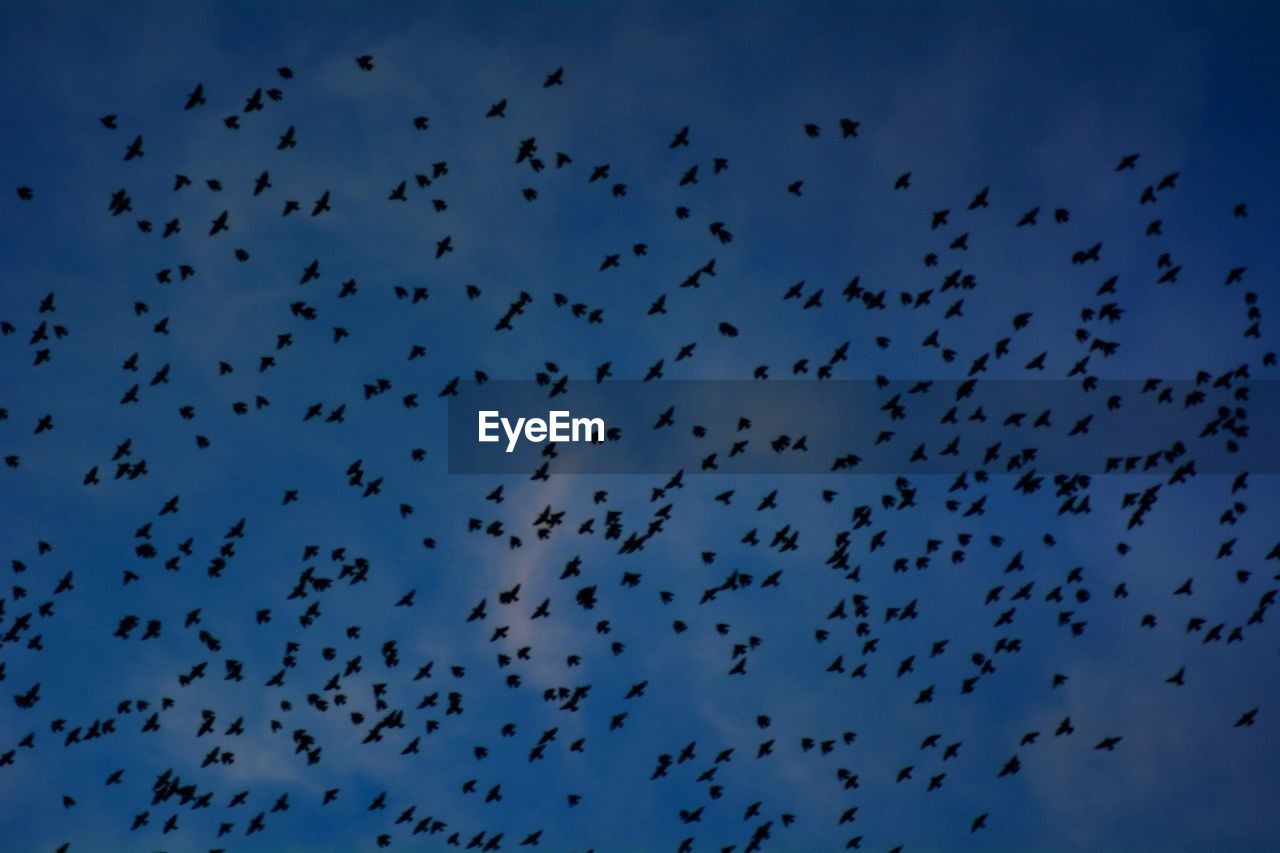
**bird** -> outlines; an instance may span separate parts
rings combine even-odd
[[[188,94],[184,109],[189,110],[207,103],[202,83],[197,83],[193,90]]]

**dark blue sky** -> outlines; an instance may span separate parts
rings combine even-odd
[[[434,849],[501,832],[506,850],[540,827],[543,850],[745,849],[758,825],[772,821],[767,849],[930,850],[1251,850],[1280,848],[1275,616],[1244,626],[1276,584],[1280,470],[1254,470],[1242,492],[1224,475],[1163,487],[1143,526],[1129,530],[1125,495],[1165,483],[1166,476],[1094,477],[1088,514],[1063,515],[1051,486],[1025,497],[1003,475],[948,493],[954,477],[911,476],[917,507],[897,509],[894,475],[695,475],[655,498],[674,470],[626,476],[450,475],[444,384],[475,374],[530,381],[552,361],[561,377],[639,379],[661,358],[665,379],[784,380],[850,342],[835,379],[961,379],[988,352],[988,379],[1065,379],[1081,357],[1098,380],[1192,380],[1249,366],[1228,388],[1206,389],[1216,407],[1242,386],[1271,381],[1277,274],[1280,13],[1265,4],[639,4],[117,5],[8,3],[0,13],[0,249],[3,253],[0,454],[18,461],[0,470],[1,638],[29,611],[28,627],[0,645],[0,757],[0,850],[367,850],[388,832],[394,849]],[[213,799],[208,809],[150,801],[155,776],[168,769]],[[287,599],[304,569],[332,578],[360,556],[369,580]],[[406,725],[367,745],[378,683]],[[878,431],[884,413],[832,407],[802,415]],[[1006,449],[1065,440],[1065,417],[1050,430],[1011,429]],[[1251,410],[1250,447],[1275,443],[1274,410]],[[616,551],[670,502],[670,517],[635,555]],[[592,685],[576,713],[543,699],[544,689]],[[127,438],[147,475],[116,479],[115,448]],[[112,718],[117,733],[63,747],[67,731]],[[854,276],[887,307],[872,311],[840,294]],[[696,757],[649,781],[656,761],[694,742]],[[531,525],[547,505],[566,516],[544,542]],[[508,332],[493,326],[522,291],[533,299]],[[345,473],[355,460],[383,494],[364,498]],[[532,136],[545,170],[514,163],[520,141]],[[555,305],[555,293],[603,313],[598,325]],[[853,596],[866,596],[871,654],[856,630]],[[323,747],[318,765],[293,752],[298,729]],[[699,440],[724,457],[738,436],[722,428]],[[291,641],[300,645],[283,687],[268,687]],[[795,551],[768,547],[783,525],[801,531]],[[754,582],[698,603],[736,570]],[[1125,312],[1116,324],[1081,315],[1113,301]],[[1129,429],[1124,450],[1148,447],[1156,427]],[[275,86],[283,97],[246,114],[246,98]],[[428,814],[449,824],[438,836],[408,834]],[[850,537],[847,569],[827,564],[842,532]],[[955,268],[976,277],[972,290],[941,289]],[[1157,284],[1162,253],[1181,269],[1176,284]],[[965,695],[978,652],[996,665]],[[200,767],[212,747],[235,752],[234,764]],[[1176,184],[1142,205],[1143,190],[1175,171]],[[107,202],[124,187],[134,209],[113,218]],[[1071,264],[1072,253],[1102,242],[1099,263]],[[319,711],[306,697],[340,692],[348,702]],[[235,547],[219,579],[206,572],[227,541]],[[797,281],[821,308],[782,298]],[[727,674],[752,636],[746,676]],[[608,511],[620,511],[621,538],[605,539]],[[39,702],[26,710],[13,701],[39,681]],[[177,677],[203,661],[207,676],[183,687]],[[574,597],[593,584],[600,602],[589,612]],[[127,640],[112,635],[128,615],[142,622]],[[159,732],[139,731],[168,696]],[[1204,642],[1216,624],[1244,642]],[[302,419],[314,403],[346,420]],[[427,289],[426,300],[396,299],[395,287]],[[1121,344],[1110,358],[1088,348],[1097,338]],[[714,257],[716,275],[678,285]],[[224,680],[228,658],[242,663],[244,682]],[[999,638],[1020,638],[1021,651],[992,653]],[[364,668],[323,689],[357,655]],[[387,668],[380,649],[392,639],[401,662]],[[885,619],[914,599],[918,619]],[[313,322],[289,311],[299,299],[318,312]],[[367,400],[363,388],[381,378],[391,390]],[[841,117],[859,121],[857,138],[842,138]],[[197,82],[208,104],[182,109]],[[528,752],[554,727],[542,762]],[[217,733],[196,736],[207,709]],[[145,154],[121,160],[137,134]],[[449,165],[424,188],[413,177]],[[327,190],[332,211],[308,215]],[[800,744],[836,740],[829,755]],[[207,234],[224,209],[230,230]],[[985,515],[962,515],[984,493]],[[298,285],[313,259],[321,278]],[[466,710],[444,714],[453,690]],[[1021,772],[996,778],[1014,754]],[[985,186],[989,207],[966,209]],[[244,835],[261,810],[267,830]],[[298,147],[276,150],[290,126]],[[754,510],[776,488],[777,509]],[[1258,706],[1255,726],[1232,724]],[[667,145],[687,125],[689,146]],[[541,85],[560,66],[564,86]],[[386,198],[404,180],[407,202]]]

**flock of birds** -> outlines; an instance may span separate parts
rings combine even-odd
[[[1018,546],[1027,529],[986,506],[1011,493],[1026,504],[1051,495],[1048,527],[1115,515],[1134,537],[1168,495],[1196,481],[1195,446],[1267,440],[1248,424],[1251,383],[1277,362],[1264,340],[1259,296],[1245,293],[1243,315],[1230,347],[1253,355],[1200,371],[1186,390],[1154,378],[1134,392],[1168,407],[1205,413],[1185,441],[1107,460],[1109,469],[1147,477],[1114,506],[1100,501],[1092,474],[1037,470],[1035,445],[1087,430],[1130,401],[1104,394],[1086,418],[1057,424],[1050,413],[985,410],[978,402],[988,370],[1068,380],[1088,396],[1102,363],[1121,349],[1122,285],[1107,269],[1106,243],[1087,238],[1060,265],[1100,271],[1067,344],[1054,350],[1032,310],[1011,313],[1003,336],[983,343],[952,332],[984,282],[955,262],[988,232],[1071,227],[1068,208],[1035,206],[999,222],[996,187],[982,187],[919,223],[926,285],[899,292],[856,276],[838,283],[779,285],[774,330],[755,334],[728,316],[736,298],[718,279],[743,230],[681,198],[673,216],[707,245],[677,280],[653,283],[634,316],[620,317],[604,294],[581,300],[535,282],[493,303],[486,282],[463,282],[441,311],[483,315],[498,339],[566,320],[613,329],[656,359],[641,375],[624,373],[608,350],[619,338],[563,339],[561,358],[461,371],[420,341],[395,342],[413,366],[437,363],[414,388],[383,376],[348,386],[333,380],[330,399],[280,413],[275,370],[364,343],[347,318],[371,301],[401,312],[440,304],[439,287],[332,280],[321,243],[288,281],[263,283],[278,332],[266,341],[226,339],[214,364],[172,342],[185,331],[159,308],[172,288],[202,286],[196,260],[170,260],[124,299],[140,325],[100,341],[100,357],[119,366],[119,386],[92,390],[104,403],[180,437],[193,466],[157,463],[145,437],[107,439],[66,490],[108,490],[137,524],[116,532],[134,556],[125,567],[59,565],[59,543],[5,533],[13,587],[0,601],[0,680],[6,691],[0,772],[60,787],[62,851],[99,849],[79,833],[77,815],[98,798],[111,805],[107,817],[143,845],[228,850],[259,834],[280,848],[296,841],[275,825],[291,810],[315,815],[360,795],[361,754],[376,755],[374,791],[345,815],[369,848],[497,850],[522,846],[582,849],[567,818],[510,809],[530,789],[583,811],[617,797],[666,803],[658,788],[684,778],[693,794],[656,828],[677,851],[790,849],[799,826],[832,849],[904,849],[910,828],[885,826],[860,806],[860,785],[921,794],[920,811],[946,786],[980,787],[1016,774],[1051,740],[1102,753],[1123,752],[1129,720],[1098,729],[1064,714],[1024,733],[994,762],[966,747],[932,703],[985,691],[1012,659],[1056,628],[1076,639],[1103,622],[1184,635],[1197,644],[1263,642],[1280,575],[1280,545],[1232,533],[1248,512],[1249,471],[1234,471],[1205,565],[1227,566],[1256,603],[1246,612],[1219,613],[1211,600],[1184,625],[1165,615],[1204,582],[1190,569],[1168,584],[1166,598],[1127,603],[1143,554],[1124,536],[1096,548],[1134,571],[1115,575],[1060,562],[1053,530]],[[253,435],[255,419],[272,413],[304,445],[317,429],[392,417],[374,407],[396,397],[406,419],[503,373],[572,399],[568,366],[598,355],[575,379],[661,381],[715,345],[730,347],[748,380],[840,378],[866,346],[865,363],[891,364],[900,342],[880,319],[901,311],[930,319],[921,347],[961,379],[943,425],[982,420],[1009,437],[941,487],[909,475],[859,482],[857,447],[832,458],[830,477],[785,479],[735,504],[755,484],[700,476],[744,453],[812,452],[802,436],[760,436],[744,416],[728,437],[683,419],[677,406],[653,413],[656,429],[693,430],[710,455],[661,475],[593,485],[589,478],[557,478],[555,446],[543,448],[537,469],[501,479],[454,477],[433,484],[463,516],[453,528],[402,534],[417,554],[476,552],[497,568],[480,599],[439,603],[453,620],[420,628],[488,664],[465,665],[384,627],[432,598],[426,579],[384,596],[378,579],[404,579],[348,530],[288,543],[292,568],[240,558],[298,508],[356,504],[415,531],[423,518],[410,495],[428,457],[442,455],[444,436],[406,427],[397,433],[405,472],[378,466],[373,448],[357,448],[323,477],[329,492],[281,481],[271,514],[221,507],[225,523],[186,512],[200,456]],[[295,156],[314,131],[305,125],[278,127],[275,145],[238,155],[263,167],[249,187],[198,174],[199,163],[174,163],[169,207],[141,202],[134,166],[166,157],[122,112],[98,119],[102,146],[120,148],[120,171],[96,215],[146,238],[138,259],[200,244],[254,266],[250,208],[298,222],[357,204],[322,186],[311,197],[281,197],[270,160]],[[682,735],[693,723],[672,716],[650,721],[668,747],[611,778],[618,790],[575,788],[563,767],[619,751],[681,661],[634,662],[657,639],[681,642],[691,662],[723,651],[721,673],[697,679],[704,700],[766,678],[742,714],[750,724],[717,742]],[[154,692],[60,706],[45,698],[52,684],[78,677],[48,650],[64,600],[114,570],[95,606],[114,627],[90,640],[99,667],[126,666],[138,647],[167,644],[184,662],[156,679]],[[899,697],[920,735],[902,751],[843,724],[839,707],[824,708],[826,731],[784,729],[788,700],[767,688],[770,644],[795,644],[783,666],[803,682]],[[628,197],[626,170],[518,133],[510,150],[518,204],[552,205],[563,182],[598,184],[610,200]],[[59,403],[5,392],[0,402],[0,442],[29,449],[4,452],[6,500],[21,500],[17,477],[59,459]],[[60,288],[0,322],[7,358],[56,372],[78,292]],[[735,179],[728,154],[693,158],[698,128],[677,123],[654,142],[675,169],[667,192],[690,194],[698,184]],[[922,580],[947,571],[971,573],[973,628],[917,645],[908,627],[944,621]],[[861,338],[792,363],[769,365],[793,312],[823,312]],[[84,752],[108,738],[172,764],[153,776],[123,765],[99,778],[57,770],[50,753]],[[450,163],[443,159],[412,172],[367,204],[430,205],[431,222],[449,222]],[[1136,152],[1107,165],[1101,179],[1127,182],[1140,216],[1178,189],[1178,171],[1147,175]],[[285,66],[216,123],[233,135],[286,99],[295,73]],[[774,779],[779,755],[802,762],[829,813],[748,779]],[[312,784],[293,789],[233,774],[257,749],[296,766]],[[798,138],[852,146],[876,128],[842,116],[794,128]],[[1173,298],[1192,276],[1175,254],[1157,249],[1150,298]],[[659,325],[677,311],[706,319],[707,335],[665,353]],[[891,394],[887,390],[877,442],[890,442],[927,380]],[[640,236],[628,247],[603,247],[583,272],[606,275],[658,249]],[[440,277],[462,244],[445,224],[432,237],[424,262]],[[196,84],[174,112],[227,111],[228,93]],[[900,535],[901,519],[928,516],[961,526],[957,534]],[[953,828],[959,838],[990,831],[1000,811],[980,807]],[[557,97],[573,78],[562,67],[531,83],[529,97]],[[1261,726],[1265,708],[1225,708],[1222,730]],[[174,402],[206,371],[235,391]],[[512,104],[503,97],[475,114],[505,137]],[[126,489],[136,481],[168,483],[164,502],[144,507]],[[903,757],[886,779],[860,767],[866,749]],[[1065,671],[1013,688],[1059,696],[1072,690]],[[174,211],[194,192],[208,192],[218,208],[208,219]],[[908,171],[883,177],[896,198],[918,192],[921,181]],[[1246,266],[1232,263],[1212,286],[1245,290]],[[684,518],[714,511],[727,542],[705,526],[680,527]],[[430,778],[444,794],[427,803],[404,772]],[[661,556],[665,537],[693,556],[682,567]],[[1176,690],[1198,675],[1185,665],[1159,677]],[[429,116],[405,114],[405,134],[430,134]],[[796,513],[800,493],[816,497],[829,514]],[[379,61],[364,54],[348,73],[377,76]],[[19,186],[19,205],[40,205],[40,187]],[[1221,215],[1241,228],[1250,211],[1237,202]],[[778,196],[805,198],[805,181],[797,177]],[[639,622],[643,598],[668,618]],[[1164,222],[1152,212],[1144,234],[1160,241]],[[784,628],[761,629],[767,610],[781,612]],[[435,760],[447,742],[470,760]],[[471,722],[479,713],[503,720],[490,731]],[[515,581],[501,571],[505,560],[527,567]],[[957,657],[965,660],[960,677],[938,668]],[[573,558],[548,557],[566,541]]]

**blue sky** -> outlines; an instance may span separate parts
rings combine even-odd
[[[777,380],[851,342],[837,379],[962,379],[972,359],[1011,336],[1011,356],[993,361],[989,379],[1062,379],[1085,352],[1078,327],[1122,345],[1088,367],[1100,380],[1188,379],[1249,364],[1252,383],[1274,380],[1270,318],[1280,260],[1275,243],[1280,15],[1263,4],[585,4],[319,4],[9,4],[0,13],[2,319],[17,330],[0,341],[0,451],[21,461],[0,471],[0,554],[9,566],[0,632],[47,600],[55,611],[1,650],[0,753],[0,848],[7,850],[367,850],[388,832],[394,849],[433,849],[502,831],[507,850],[540,827],[545,850],[744,849],[757,825],[773,820],[769,850],[838,850],[856,835],[873,850],[1251,850],[1280,848],[1275,618],[1247,628],[1244,643],[1205,643],[1186,623],[1243,625],[1276,580],[1277,471],[1255,471],[1242,494],[1220,475],[1165,489],[1143,527],[1127,531],[1123,495],[1156,484],[1151,477],[1095,477],[1089,515],[1061,516],[1054,495],[1019,496],[993,476],[980,518],[945,510],[951,477],[916,477],[919,509],[886,509],[894,476],[696,476],[652,501],[673,470],[626,476],[451,476],[442,386],[455,376],[529,380],[550,361],[576,381],[609,360],[616,379],[639,379],[661,357],[667,379],[748,380],[760,364]],[[166,767],[214,796],[210,809],[151,804],[151,783]],[[357,557],[369,560],[369,582],[286,600],[305,567],[330,577]],[[640,533],[668,500],[672,516],[637,555],[603,536],[607,510]],[[350,711],[373,717],[376,683],[407,725],[368,745]],[[365,669],[340,681],[349,704],[320,713],[305,701],[357,654]],[[1079,317],[1111,274],[1125,315],[1113,326]],[[865,594],[879,651],[863,656],[856,621],[825,618]],[[970,695],[958,689],[1002,635],[1023,640]],[[65,748],[52,722],[85,728],[111,716],[119,733]],[[393,820],[410,806],[449,825],[427,842]],[[118,481],[111,455],[126,436],[150,473]],[[111,636],[125,615],[163,622],[158,640]],[[542,700],[543,689],[592,684],[578,713]],[[246,530],[220,579],[205,570],[241,517]],[[839,295],[855,274],[888,308],[869,312]],[[696,741],[696,758],[649,782],[657,757]],[[520,140],[533,136],[548,167],[539,174],[513,162]],[[824,563],[845,530],[857,583]],[[355,459],[384,492],[364,500],[344,474]],[[287,791],[291,807],[246,838],[248,821]],[[511,332],[492,327],[523,290],[534,298]],[[1018,587],[1035,581],[1012,626],[992,627]],[[798,281],[826,295],[818,311],[781,297]],[[530,524],[550,504],[567,521],[542,542]],[[596,326],[553,304],[556,292],[604,313]],[[940,292],[941,279],[957,266],[977,277],[973,291]],[[283,688],[265,688],[291,641],[301,645]],[[347,408],[344,424],[301,419],[316,402]],[[280,87],[284,98],[246,115],[244,101],[257,88]],[[728,747],[717,800],[697,778]],[[295,729],[319,739],[319,765],[293,753]],[[729,676],[734,645],[753,637],[746,677]],[[1184,267],[1177,285],[1156,285],[1162,251]],[[757,582],[697,603],[736,569]],[[835,657],[869,666],[866,681],[826,672]],[[1177,186],[1141,206],[1142,188],[1177,170]],[[794,552],[766,547],[784,524],[802,532]],[[139,731],[164,696],[176,700],[156,734]],[[1249,441],[1266,446],[1277,427],[1263,408]],[[902,309],[898,294],[931,288],[931,308]],[[717,274],[691,290],[678,284],[714,256]],[[1101,263],[1072,266],[1070,254],[1102,241]],[[942,541],[927,570],[892,568]],[[135,212],[111,218],[106,203],[123,186]],[[825,410],[811,416],[873,424],[878,414]],[[66,327],[66,337],[28,344],[41,321]],[[141,558],[135,531],[149,523],[158,558]],[[1055,585],[1091,598],[1059,606],[1043,600]],[[882,614],[914,599],[920,618],[888,623]],[[1245,338],[1249,292],[1261,313],[1260,338]],[[213,745],[236,753],[233,765],[200,767]],[[39,681],[41,701],[26,711],[10,700]],[[155,273],[183,264],[196,274],[162,286]],[[420,189],[412,178],[441,161],[449,172]],[[918,343],[936,328],[954,363]],[[204,660],[209,675],[185,688],[176,677]],[[855,507],[874,506],[871,528],[850,529]],[[471,518],[503,524],[501,537],[467,530]],[[189,536],[195,543],[174,572],[162,565]],[[500,671],[494,661],[526,645],[532,656]],[[1062,609],[1088,625],[1078,638],[1057,622]],[[196,737],[204,709],[215,711],[218,734]],[[429,290],[419,304],[394,298],[395,286]],[[225,658],[243,662],[244,682],[224,681]],[[362,386],[382,377],[392,391],[365,401]],[[231,404],[260,396],[270,405],[236,416]],[[147,713],[117,713],[124,698],[153,703]],[[444,715],[449,691],[463,693],[464,714]],[[319,312],[311,323],[289,313],[300,298]],[[585,585],[598,587],[595,610],[574,603]],[[209,222],[226,209],[231,230],[209,237]],[[395,639],[401,663],[388,669],[379,650]],[[841,139],[839,118],[860,121],[857,139]],[[565,86],[543,89],[543,77],[563,65]],[[824,756],[799,743],[843,738]],[[1252,729],[1231,724],[1252,707],[1262,708]],[[707,231],[718,220],[735,235],[723,245]],[[543,762],[527,753],[554,726]],[[181,109],[197,82],[209,103]],[[298,618],[315,600],[322,616],[308,628]],[[1091,748],[1110,735],[1124,736],[1115,753]],[[837,769],[859,774],[859,789],[844,790]],[[435,243],[448,234],[456,250],[436,261]],[[724,453],[734,437],[719,431],[705,439]],[[930,214],[946,207],[951,222],[931,232]],[[610,179],[588,183],[591,168],[609,163]],[[307,216],[325,190],[333,211]],[[144,157],[120,159],[140,133]],[[964,208],[986,186],[990,208]],[[775,488],[778,509],[752,511]],[[1014,753],[1022,772],[996,778]],[[1044,350],[1043,375],[1022,367]],[[275,149],[290,125],[298,147]],[[321,279],[297,284],[314,259]],[[528,619],[546,597],[552,618]],[[687,124],[690,146],[667,147]],[[559,579],[576,555],[583,575]],[[1039,225],[1014,227],[1036,205]],[[407,179],[408,202],[386,200]],[[1051,736],[1068,715],[1077,733]],[[118,403],[136,381],[140,403]],[[482,598],[488,618],[465,621]],[[1185,665],[1186,687],[1164,680]],[[272,189],[250,194],[265,169]],[[75,590],[52,592],[68,570]],[[518,604],[497,599],[519,582]],[[698,184],[677,185],[695,162]],[[505,97],[506,118],[484,118]],[[167,363],[169,384],[147,383]],[[1171,595],[1190,576],[1195,595]],[[963,295],[963,317],[943,315]]]

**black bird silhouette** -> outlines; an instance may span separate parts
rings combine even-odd
[[[198,83],[188,95],[184,108],[186,110],[190,110],[198,106],[206,104],[206,100],[202,83]]]

